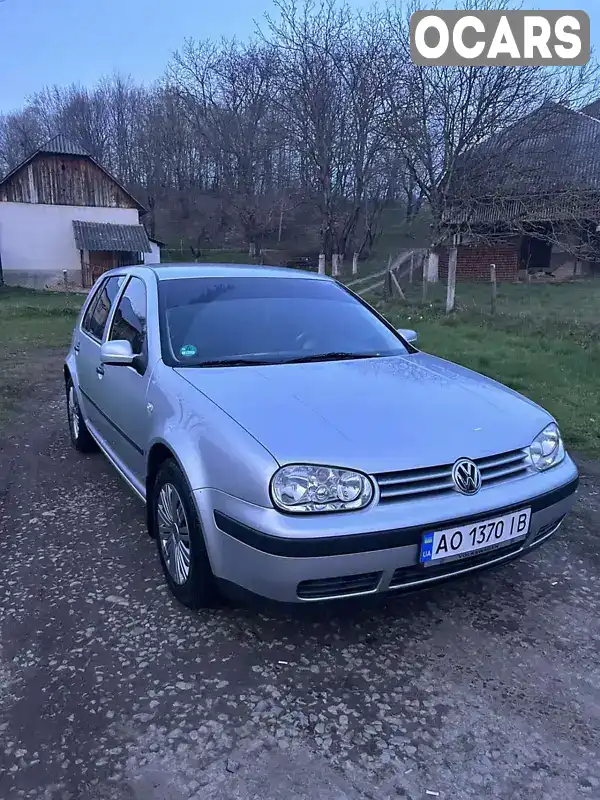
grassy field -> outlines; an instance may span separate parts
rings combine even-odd
[[[498,312],[494,317],[489,314],[489,290],[487,286],[459,284],[457,288],[458,311],[448,316],[444,312],[444,287],[440,285],[430,290],[426,305],[422,304],[418,285],[407,292],[407,301],[382,302],[376,297],[381,311],[397,326],[416,328],[419,333],[419,345],[424,350],[460,363],[499,380],[543,405],[555,415],[571,447],[589,456],[600,458],[600,285],[599,281],[559,285],[503,285],[499,287]],[[83,295],[66,295],[0,288],[0,422],[51,375],[59,374],[60,358],[67,345]]]
[[[407,302],[397,301],[380,304],[379,309],[397,326],[417,329],[419,336],[419,346],[424,350],[457,362],[500,381],[538,402],[556,416],[569,446],[589,456],[600,458],[600,281],[557,285],[504,285],[499,287],[498,312],[494,317],[489,312],[489,286],[458,284],[457,289],[458,310],[450,315],[444,313],[444,287],[440,286],[431,292],[425,305],[421,304],[419,287],[407,292]]]
[[[66,351],[75,320],[84,295],[50,293],[0,287],[0,424],[5,421],[13,410],[17,409],[21,401],[38,386],[44,383],[56,372],[57,355]]]

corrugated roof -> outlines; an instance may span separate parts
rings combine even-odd
[[[581,107],[581,112],[587,115],[595,118],[600,120],[600,100],[597,100],[582,108]]]
[[[141,225],[127,225],[108,223],[102,223],[74,220],[73,225],[76,244],[78,249],[92,251],[115,251],[138,252],[151,252],[151,246],[145,228]]]
[[[495,135],[466,155],[456,169],[449,192],[449,206],[444,215],[444,221],[450,224],[465,220],[489,222],[528,218],[553,220],[598,213],[598,198],[600,194],[600,121],[583,110],[577,111],[552,103],[546,103],[505,132]]]
[[[596,192],[582,192],[579,196],[568,192],[559,192],[552,195],[547,194],[543,195],[530,194],[525,197],[516,198],[492,196],[468,200],[462,203],[450,206],[443,214],[442,219],[445,224],[451,225],[508,223],[517,225],[552,221],[600,218],[600,194]]]
[[[59,134],[49,140],[36,151],[37,153],[52,154],[62,154],[89,157],[90,154],[74,143],[63,134]]]

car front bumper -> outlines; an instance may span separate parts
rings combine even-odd
[[[217,578],[255,595],[286,603],[303,603],[413,589],[508,561],[531,551],[553,535],[573,504],[578,483],[577,469],[568,455],[562,464],[544,473],[532,475],[482,490],[477,496],[467,497],[457,494],[422,501],[381,505],[358,512],[305,516],[284,515],[275,510],[252,505],[213,489],[198,490],[194,493],[204,530],[213,572]],[[525,539],[456,561],[424,567],[419,562],[420,544],[424,533],[492,518],[524,507],[532,510],[529,532]]]

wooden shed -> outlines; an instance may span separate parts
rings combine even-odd
[[[70,285],[89,287],[102,272],[114,267],[143,263],[145,255],[153,249],[139,217],[147,211],[124,186],[92,157],[64,136],[60,134],[49,141],[16,167],[0,181],[0,262],[5,283],[41,288],[59,285],[64,281],[65,270]]]

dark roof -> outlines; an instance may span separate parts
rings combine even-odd
[[[75,144],[63,134],[59,134],[49,140],[36,151],[37,154],[59,154],[72,155],[86,157],[90,157],[90,154],[80,147]]]
[[[546,103],[507,130],[493,136],[465,157],[457,169],[450,188],[450,207],[444,215],[446,221],[494,221],[533,215],[538,219],[557,219],[598,213],[598,195],[600,191],[600,120],[582,111],[570,109],[554,103]],[[534,197],[538,206],[533,214]]]
[[[74,220],[73,225],[76,244],[78,249],[92,251],[116,251],[139,252],[151,252],[151,246],[143,225],[127,225],[108,223],[99,223]]]
[[[161,247],[166,247],[166,243],[163,241],[151,236],[147,237],[149,238],[150,242],[157,244]]]
[[[492,168],[488,174],[495,186],[500,176],[504,185],[508,184],[519,189],[530,188],[539,191],[562,189],[573,187],[600,188],[600,121],[584,113],[551,103],[547,103],[506,131],[493,138],[481,148]],[[493,169],[496,165],[501,168],[502,175],[494,175]]]
[[[582,108],[581,107],[581,112],[587,115],[595,118],[600,120],[600,99],[599,99]]]
[[[122,183],[86,151],[75,144],[63,134],[59,134],[46,142],[3,177],[0,181],[0,186],[8,180],[37,156],[42,154],[78,156],[88,159],[116,184],[128,195],[138,208],[143,215],[148,210],[124,187]]]

